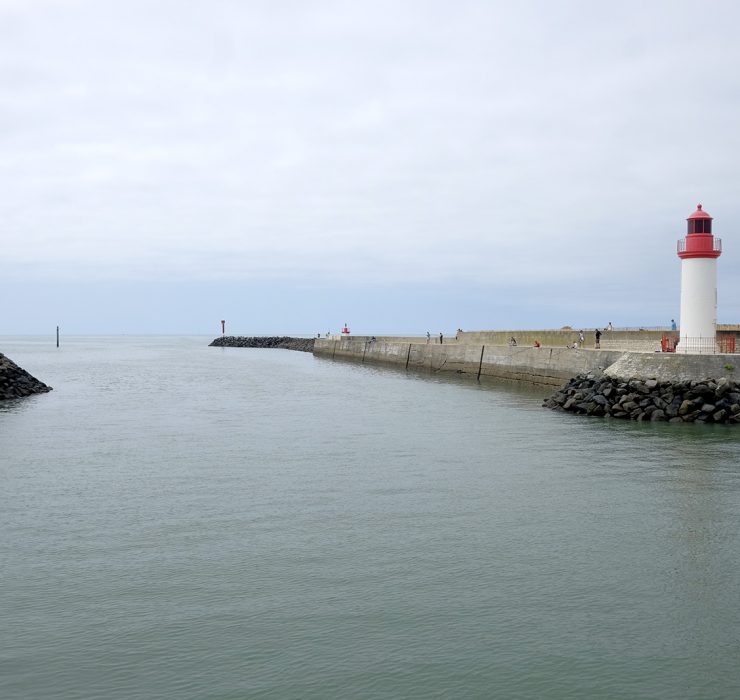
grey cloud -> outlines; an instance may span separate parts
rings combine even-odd
[[[1,228],[6,264],[34,262],[43,275],[60,267],[105,270],[117,276],[190,275],[199,278],[337,275],[350,280],[423,281],[433,277],[504,285],[532,278],[544,281],[598,280],[605,255],[610,269],[630,282],[641,265],[634,256],[649,253],[669,276],[677,270],[670,248],[699,197],[728,224],[740,218],[736,186],[739,49],[733,32],[740,14],[733,3],[623,3],[616,7],[590,3],[394,3],[82,2],[9,3],[0,9]],[[729,243],[723,262],[739,259]]]

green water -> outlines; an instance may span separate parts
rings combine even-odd
[[[289,351],[207,348],[207,338],[69,338],[58,351],[48,339],[4,338],[0,350],[56,389],[51,394],[0,404],[0,698],[102,698],[739,698],[740,684],[740,430],[719,426],[639,424],[573,417],[539,408],[546,391],[436,378],[321,359]]]

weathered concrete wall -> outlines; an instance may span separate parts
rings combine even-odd
[[[645,352],[625,352],[618,350],[569,349],[564,347],[541,347],[471,344],[433,344],[380,340],[370,341],[350,337],[338,339],[315,339],[314,354],[318,356],[379,364],[389,364],[417,370],[458,373],[484,378],[510,379],[551,386],[559,386],[574,376],[596,370],[603,370],[610,376],[626,379],[637,378],[645,379],[653,378],[663,381],[682,381],[686,379],[733,378],[736,372],[740,376],[740,366],[735,370],[735,359],[728,355],[692,356]]]
[[[403,343],[426,344],[428,343],[426,336],[371,336],[353,335],[346,336],[338,334],[334,334],[329,338],[323,338],[330,340],[339,340],[346,339],[364,341],[370,341],[372,337],[376,337],[376,341],[399,342]],[[444,335],[443,344],[453,344],[458,342],[454,335]],[[439,334],[430,336],[429,344],[440,344],[439,338]]]
[[[604,372],[610,377],[625,379],[655,379],[674,382],[690,380],[721,379],[719,378],[735,379],[740,378],[740,355],[689,355],[669,353],[623,353],[619,359]]]
[[[538,384],[558,386],[578,374],[596,370],[604,370],[622,356],[622,352],[603,350],[589,350],[561,348],[547,348],[495,346],[485,346],[481,376],[488,376],[526,381]]]
[[[450,344],[402,343],[378,340],[374,342],[349,338],[339,340],[317,339],[314,346],[314,354],[318,356],[365,362],[391,364],[417,370],[466,374],[483,378],[505,378],[552,386],[559,386],[577,374],[597,369],[605,369],[619,358],[622,353],[611,351],[572,350],[565,348],[510,347],[506,345],[490,346],[467,344]]]
[[[466,331],[453,335],[445,335],[443,344],[490,345],[508,345],[511,337],[516,338],[518,346],[534,346],[535,340],[545,347],[564,348],[579,340],[579,329],[574,330],[518,330],[496,331]],[[641,352],[654,352],[660,350],[662,335],[671,331],[649,330],[617,330],[613,331],[603,331],[601,339],[601,349]],[[427,344],[426,336],[377,336],[377,342],[395,342],[419,344]],[[584,347],[593,349],[595,340],[594,329],[583,328],[585,340]],[[363,341],[369,341],[371,336],[350,335],[347,339]],[[431,336],[429,344],[439,344],[439,334]],[[343,336],[335,335],[331,340],[341,340]]]
[[[507,345],[512,336],[516,339],[519,346],[533,346],[536,340],[543,346],[552,347],[565,347],[574,343],[579,337],[579,329],[573,330],[524,330],[462,332],[458,334],[459,342],[489,345]],[[661,336],[669,331],[646,330],[606,331],[602,330],[601,349],[610,349],[640,352],[651,352],[660,350]],[[585,348],[593,348],[595,341],[594,328],[584,328],[583,332],[585,339]]]

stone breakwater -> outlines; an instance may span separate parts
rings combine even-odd
[[[637,379],[623,380],[589,373],[576,376],[544,402],[543,407],[584,415],[603,416],[641,421],[654,421],[710,423],[740,423],[740,382],[724,378],[703,381],[693,380],[675,382]]]
[[[212,341],[208,346],[223,347],[285,349],[307,352],[313,352],[314,348],[314,338],[276,337],[254,337],[232,336],[220,336]]]
[[[37,379],[21,368],[8,358],[0,353],[0,400],[6,400],[20,398],[36,394],[49,392],[53,389]]]

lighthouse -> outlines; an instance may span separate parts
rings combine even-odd
[[[676,351],[680,353],[689,353],[696,354],[716,352],[717,268],[717,259],[721,254],[721,240],[712,236],[712,218],[699,204],[696,211],[687,218],[688,228],[686,237],[678,241],[677,253],[681,261],[680,338]]]

